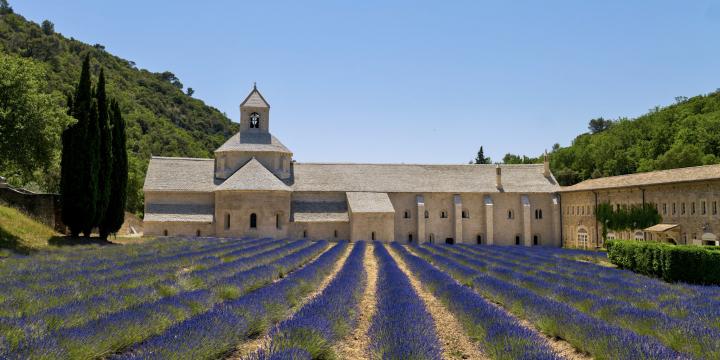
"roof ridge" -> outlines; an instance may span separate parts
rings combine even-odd
[[[709,164],[707,165],[703,165],[684,167],[669,169],[654,170],[652,171],[639,172],[610,176],[588,179],[582,181],[576,184],[566,187],[571,187],[582,183],[587,182],[606,179],[613,179],[618,178],[635,176],[644,175],[648,175],[685,170],[701,168],[720,167],[720,164]]]
[[[182,157],[176,157],[156,156],[152,156],[151,154],[151,159],[170,160],[183,160],[204,161],[213,161],[216,159],[212,158],[202,158]]]
[[[296,165],[362,165],[385,166],[447,166],[470,167],[490,167],[494,168],[498,165],[502,167],[539,167],[544,165],[541,163],[533,164],[454,164],[450,163],[446,164],[412,163],[370,163],[336,162],[295,162]]]

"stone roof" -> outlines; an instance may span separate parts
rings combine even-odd
[[[292,154],[290,150],[286,147],[275,137],[269,133],[242,133],[238,132],[227,140],[223,145],[218,148],[215,152],[243,151],[256,152],[275,152]]]
[[[566,192],[579,191],[596,190],[612,188],[619,188],[645,186],[662,184],[688,182],[720,179],[720,165],[707,165],[702,166],[672,169],[632,174],[600,178],[587,180],[571,186],[566,187],[562,187],[560,191]]]
[[[347,208],[347,204],[344,202],[291,202],[291,221],[298,222],[349,222],[349,218]]]
[[[254,87],[250,94],[246,98],[240,105],[242,107],[265,107],[269,108],[270,106],[268,102],[264,98],[257,89],[258,88]]]
[[[212,205],[171,204],[149,204],[144,216],[144,221],[149,222],[185,222],[208,223],[212,223],[214,219],[214,209]]]
[[[291,189],[258,161],[254,157],[216,188],[217,191],[231,190],[244,191],[291,191]]]
[[[496,165],[428,165],[406,164],[335,164],[313,163],[294,163],[294,182],[292,186],[294,191],[381,192],[435,192],[466,193],[479,192],[483,193],[510,192],[537,193],[555,192],[561,189],[554,178],[546,178],[543,174],[544,169],[543,164],[501,165],[503,189],[498,190],[496,186]]]
[[[167,157],[152,157],[149,163],[143,188],[144,191],[169,191],[192,192],[211,192],[215,190],[216,185],[214,177],[214,159]]]
[[[351,213],[394,213],[395,211],[393,206],[387,194],[388,193],[357,192],[348,192],[346,195]]]

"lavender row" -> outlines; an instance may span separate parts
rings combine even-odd
[[[332,349],[332,344],[347,335],[357,324],[360,300],[367,284],[366,273],[363,264],[363,260],[366,246],[366,242],[359,242],[354,247],[342,269],[323,291],[320,295],[307,304],[289,319],[282,322],[271,333],[271,341],[266,349],[250,357],[250,359],[279,357],[290,349],[304,349],[313,359],[331,359],[336,357]]]
[[[380,243],[374,242],[374,251],[378,261],[377,307],[368,334],[371,341],[369,348],[372,358],[383,359],[440,359],[442,354],[440,345],[433,320],[425,305],[413,288],[408,278],[398,266],[385,247]]]
[[[163,333],[135,346],[124,354],[112,357],[112,359],[214,359],[221,358],[232,352],[239,342],[264,333],[274,324],[286,317],[287,312],[312,290],[328,275],[347,247],[347,242],[340,242],[311,263],[280,280],[236,299],[219,304],[209,311],[190,318],[170,328]],[[327,242],[320,242],[325,246]]]
[[[2,284],[5,288],[26,287],[30,280],[34,284],[40,284],[44,287],[50,286],[61,287],[73,280],[92,279],[103,279],[136,273],[145,269],[161,268],[164,263],[177,261],[186,258],[200,258],[204,256],[216,254],[223,251],[229,252],[267,242],[258,239],[256,240],[235,240],[219,242],[201,241],[202,246],[189,248],[181,247],[172,252],[160,254],[150,251],[146,254],[135,256],[124,253],[121,249],[113,258],[104,260],[104,266],[98,267],[87,266],[83,261],[73,261],[68,259],[64,262],[52,265],[58,269],[49,271],[41,266],[43,262],[38,262],[32,272],[23,275],[17,274],[8,274],[12,279]]]
[[[51,312],[55,309],[64,307],[69,302],[78,302],[96,297],[121,296],[127,291],[137,292],[150,291],[161,287],[162,283],[178,277],[178,270],[184,269],[183,274],[189,274],[194,269],[202,269],[219,265],[225,260],[248,257],[266,250],[281,246],[284,241],[272,241],[252,246],[240,244],[211,251],[203,251],[199,254],[178,254],[172,259],[162,259],[150,266],[138,267],[130,269],[119,267],[117,276],[102,278],[96,278],[91,276],[67,279],[63,281],[53,282],[41,281],[36,283],[30,288],[8,288],[7,300],[0,305],[0,314],[6,317],[19,317],[30,316],[37,312]],[[236,254],[232,257],[227,257],[231,253]]]
[[[21,354],[18,358],[34,358],[44,356],[55,358],[93,358],[107,355],[162,332],[172,325],[209,310],[218,302],[238,297],[247,292],[270,283],[281,275],[301,265],[325,249],[326,244],[315,243],[293,253],[299,246],[290,244],[287,249],[282,248],[251,259],[241,267],[248,270],[241,270],[224,278],[211,289],[201,289],[183,292],[154,301],[145,303],[103,316],[79,326],[59,329],[46,333],[35,334],[36,327],[31,324],[22,328],[25,332],[25,338],[16,346],[5,350],[9,353]],[[229,295],[220,290],[232,289]],[[0,358],[2,358],[2,349],[0,349]]]
[[[472,258],[464,256],[467,250],[453,250],[459,259],[476,261],[469,264],[494,276],[511,282],[519,286],[527,288],[542,296],[569,304],[589,315],[615,325],[657,338],[667,346],[697,358],[720,358],[720,330],[707,325],[705,321],[688,320],[686,316],[671,316],[657,309],[634,305],[627,299],[633,297],[634,290],[627,288],[623,291],[619,289],[602,291],[606,287],[602,282],[596,284],[588,280],[577,280],[546,271],[538,271],[534,265],[540,266],[542,262],[529,258],[524,259],[513,266],[507,266],[507,261],[500,261],[478,252]],[[579,266],[588,266],[588,264],[578,263]]]
[[[434,267],[426,261],[409,253],[405,248],[398,243],[394,243],[393,247],[400,254],[414,274],[418,276],[421,281],[448,309],[461,323],[471,339],[479,341],[483,352],[493,359],[527,359],[548,360],[561,359],[549,347],[546,340],[534,332],[522,326],[518,321],[496,306],[490,303],[469,288],[458,283],[450,276]]]
[[[461,281],[470,285],[485,298],[498,303],[519,317],[525,318],[544,333],[564,339],[579,349],[590,354],[597,359],[685,359],[687,358],[667,347],[654,338],[640,335],[632,331],[608,323],[587,315],[565,303],[540,296],[529,290],[458,263],[455,257],[437,254],[437,248],[433,248],[434,254],[423,247],[417,252]]]
[[[562,256],[564,249],[543,249],[535,253],[525,249],[509,248],[500,250],[491,248],[480,254],[493,255],[496,260],[500,258],[510,260],[514,263],[526,263],[531,260],[534,267],[543,270],[542,276],[560,281],[571,281],[576,286],[582,286],[584,291],[625,301],[644,309],[657,309],[671,317],[705,325],[720,330],[720,293],[720,286],[704,286],[681,284],[670,284],[660,280],[639,275],[629,271],[604,267],[555,257]],[[464,249],[477,252],[479,248],[466,246]],[[552,253],[556,256],[546,256]]]

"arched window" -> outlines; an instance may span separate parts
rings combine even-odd
[[[426,210],[424,213],[425,220],[426,219],[430,218],[429,217],[429,211]]]
[[[372,232],[371,235],[371,240],[376,240],[375,236],[375,232]]]
[[[201,231],[199,230],[196,231],[196,236],[199,237],[201,236]]]
[[[260,128],[260,115],[256,112],[252,112],[249,117],[250,123],[250,128]]]
[[[434,243],[434,234],[430,233],[432,234],[429,234],[429,241],[430,243]]]
[[[469,218],[469,211],[467,210],[463,210],[462,213],[462,218],[466,219]]]
[[[307,238],[307,232],[305,229],[303,232],[303,238]]]
[[[521,241],[521,237],[518,235],[516,235],[515,240],[515,245],[520,245]]]
[[[226,230],[230,228],[230,214],[228,213],[226,213],[225,218],[225,228]]]
[[[514,217],[514,212],[512,210],[508,210],[507,215],[508,219],[513,219]]]
[[[404,210],[404,216],[402,216],[406,219],[410,219],[411,218],[410,213],[410,212],[406,210],[405,212]]]
[[[535,212],[535,219],[542,219],[543,217],[542,213],[542,209],[536,209]]]
[[[338,238],[338,231],[336,230],[334,230],[334,238]]]
[[[540,244],[540,239],[539,235],[534,235],[533,238],[533,245],[536,246]]]
[[[482,243],[482,235],[477,235],[476,239],[476,243],[479,245],[483,244]]]
[[[411,233],[409,234],[408,235],[408,242],[411,243],[413,242],[413,234]]]
[[[257,215],[254,213],[253,212],[250,216],[250,228],[254,229],[257,228]]]
[[[281,228],[282,230],[281,218],[280,214],[276,214],[276,229],[280,230]]]
[[[165,229],[163,232],[164,237],[165,236],[168,236],[168,230]]]
[[[441,218],[447,218],[447,212],[445,211],[441,211]]]

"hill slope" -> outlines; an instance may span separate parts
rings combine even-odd
[[[42,248],[47,247],[50,239],[58,235],[53,229],[29,217],[16,209],[0,204],[0,258],[4,253],[1,249],[9,249],[21,253],[25,253]]]
[[[134,212],[142,211],[143,197],[141,189],[150,155],[173,156],[208,157],[212,155],[212,151],[238,130],[238,125],[231,122],[223,113],[199,100],[185,94],[178,79],[171,72],[155,73],[136,68],[134,63],[106,52],[101,44],[92,46],[62,35],[28,20],[17,14],[0,15],[0,51],[31,58],[44,64],[48,73],[49,90],[57,90],[66,94],[72,92],[78,80],[82,61],[86,54],[90,54],[95,81],[101,67],[105,69],[109,95],[119,101],[127,123],[128,147],[130,166],[128,200],[128,210]],[[44,190],[55,191],[52,185],[46,185]]]
[[[720,90],[706,95],[701,95],[690,98],[678,98],[675,104],[662,108],[657,106],[648,113],[633,120],[621,119],[611,122],[607,128],[591,133],[582,134],[575,138],[571,146],[563,148],[555,148],[551,156],[552,171],[562,185],[570,185],[586,179],[648,171],[720,163]]]

